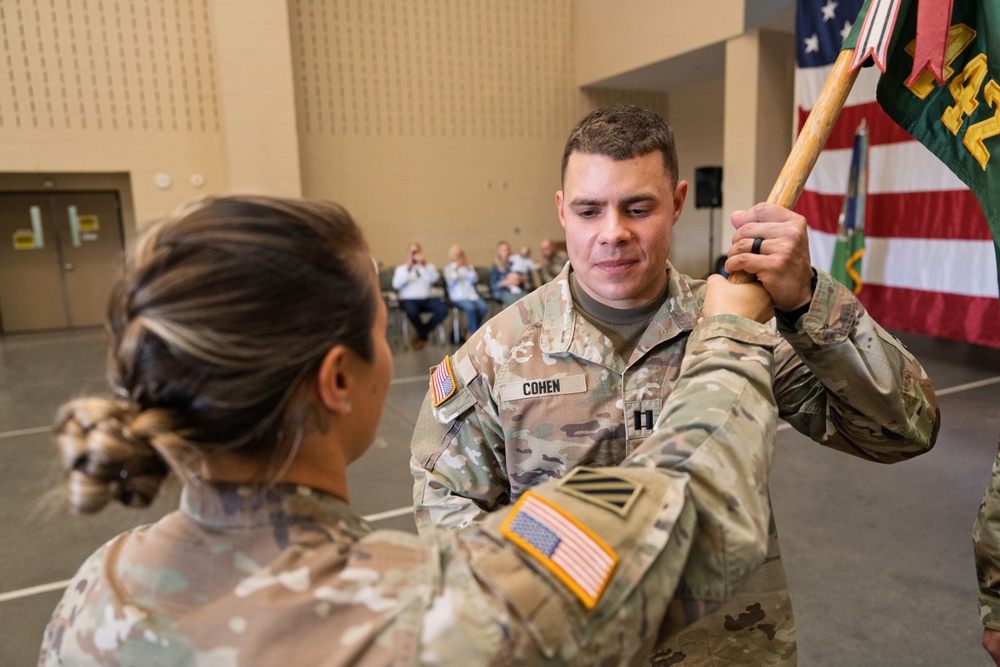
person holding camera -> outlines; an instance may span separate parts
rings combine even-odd
[[[430,333],[448,316],[448,309],[439,297],[432,295],[431,289],[439,279],[439,273],[434,265],[426,262],[420,244],[415,242],[409,245],[407,251],[407,262],[396,267],[392,280],[392,286],[398,292],[400,306],[413,326],[415,333],[411,341],[414,350],[424,349]],[[422,313],[430,313],[431,317],[425,324],[422,318]]]
[[[478,276],[475,267],[470,264],[464,251],[461,246],[455,244],[449,250],[449,263],[443,269],[449,300],[457,307],[466,313],[468,321],[468,334],[475,333],[486,318],[488,308],[486,302],[480,297],[476,287]],[[467,338],[462,336],[461,343]]]

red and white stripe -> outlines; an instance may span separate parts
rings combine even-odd
[[[876,64],[884,73],[887,53],[893,25],[895,24],[900,5],[900,0],[871,0],[871,5],[866,15],[858,38],[852,67],[856,67],[870,55],[874,60]]]
[[[879,72],[876,68],[862,68],[834,130],[815,166],[795,208],[808,219],[812,264],[829,271],[836,238],[837,222],[847,185],[854,131],[862,118],[868,119],[870,143],[868,196],[865,220],[866,251],[861,272],[864,285],[859,298],[875,319],[887,328],[1000,347],[1000,304],[998,296],[996,263],[991,233],[975,195],[940,160],[887,117],[874,99]],[[833,66],[798,69],[796,91],[800,130]]]
[[[453,393],[455,385],[451,372],[449,356],[445,356],[441,363],[437,366],[432,375],[431,384],[433,396],[433,401],[435,408],[439,405]]]
[[[520,511],[524,512],[557,534],[561,541],[550,557],[578,586],[592,598],[596,599],[601,592],[615,563],[611,556],[605,552],[595,540],[561,514],[533,496],[526,498]]]

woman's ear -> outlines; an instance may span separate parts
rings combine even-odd
[[[317,392],[324,406],[333,413],[339,415],[345,415],[351,413],[351,395],[354,382],[352,358],[352,353],[346,346],[338,345],[330,349],[322,360],[317,377]]]

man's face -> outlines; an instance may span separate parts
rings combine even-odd
[[[541,254],[544,259],[548,259],[552,257],[554,253],[554,245],[549,241],[546,240],[541,242],[540,246],[540,250]]]
[[[681,214],[688,184],[681,180],[673,190],[660,151],[632,159],[617,161],[605,156],[574,152],[569,157],[562,190],[555,194],[561,223],[566,233],[568,255],[579,284],[587,294],[602,304],[619,309],[633,308],[647,304],[659,294],[666,281],[665,267],[672,240],[672,228]]]

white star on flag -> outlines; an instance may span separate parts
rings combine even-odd
[[[842,41],[847,39],[848,35],[849,35],[853,25],[850,21],[846,21],[844,26],[840,33]]]
[[[804,40],[806,53],[817,52],[819,51],[819,37],[815,32],[811,37],[809,37]]]
[[[834,13],[839,3],[833,0],[829,0],[821,9],[823,14],[823,20],[824,22],[835,19]]]

